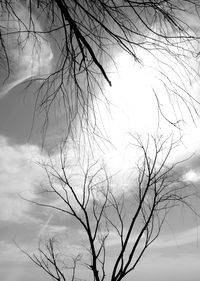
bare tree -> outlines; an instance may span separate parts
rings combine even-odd
[[[37,72],[30,75],[29,80],[40,81],[37,93],[36,104],[46,112],[46,118],[45,129],[48,124],[49,111],[54,103],[65,109],[67,134],[74,126],[74,122],[78,120],[82,124],[83,120],[87,120],[88,128],[94,125],[88,116],[92,111],[95,116],[94,106],[95,100],[102,93],[101,98],[106,98],[104,90],[104,81],[111,85],[109,70],[110,63],[115,64],[115,52],[129,53],[135,62],[143,63],[143,59],[140,55],[138,50],[142,49],[149,55],[155,56],[153,50],[157,50],[165,56],[173,57],[179,65],[183,66],[188,80],[199,75],[197,70],[185,59],[189,56],[195,58],[199,55],[198,43],[199,39],[199,31],[197,25],[189,20],[191,15],[198,19],[200,6],[199,1],[171,0],[162,1],[158,0],[147,1],[141,0],[134,1],[130,0],[114,0],[110,1],[104,0],[70,0],[66,1],[62,0],[14,1],[0,0],[1,17],[0,26],[1,61],[7,70],[6,80],[12,73],[14,65],[13,58],[9,51],[9,45],[13,38],[17,40],[18,48],[22,51],[26,44],[31,41],[37,53],[42,52],[42,45],[44,41],[49,41],[54,54],[54,64],[52,70],[45,76],[40,76]],[[177,97],[177,102],[188,108],[192,116],[196,114],[196,107],[198,103],[191,94],[184,86],[184,82],[178,86],[159,68],[164,83],[167,89],[166,94]],[[167,78],[172,85],[169,89],[165,82]],[[176,71],[169,64],[169,71]],[[164,115],[161,105],[158,110]],[[176,121],[168,120],[176,125]],[[158,104],[159,106],[159,96],[157,92]],[[160,60],[161,65],[166,63]]]
[[[34,81],[40,82],[36,92],[36,105],[47,114],[44,129],[48,126],[49,112],[54,104],[65,110],[67,136],[73,137],[76,128],[86,122],[88,133],[96,127],[95,104],[98,99],[106,99],[105,84],[112,85],[109,70],[111,64],[116,65],[115,52],[122,52],[130,55],[134,63],[146,63],[140,54],[140,50],[154,58],[156,49],[162,56],[156,58],[159,66],[158,74],[174,107],[173,101],[187,108],[193,119],[197,113],[198,102],[192,95],[185,83],[185,77],[188,83],[200,76],[198,70],[190,60],[196,60],[199,54],[199,27],[188,20],[191,14],[199,19],[199,0],[110,0],[48,0],[28,1],[0,0],[0,10],[1,16],[0,25],[1,63],[6,71],[4,83],[10,82],[4,93],[19,83],[29,80],[30,84]],[[82,169],[82,177],[72,182],[71,169],[64,147],[60,150],[60,170],[52,162],[45,166],[49,182],[48,194],[54,194],[60,201],[59,205],[42,202],[35,202],[37,205],[53,209],[71,217],[78,222],[87,236],[89,260],[84,263],[97,281],[104,280],[106,275],[106,261],[110,234],[116,234],[119,252],[114,263],[111,274],[111,281],[119,281],[133,270],[148,247],[158,236],[167,215],[170,210],[182,203],[191,208],[187,200],[193,193],[176,173],[176,165],[167,166],[168,157],[176,144],[172,142],[167,151],[164,149],[166,142],[160,138],[153,139],[155,156],[150,157],[148,143],[144,145],[139,137],[138,146],[143,152],[143,156],[138,164],[138,178],[132,183],[133,189],[117,193],[114,187],[115,177],[111,175],[98,163],[90,164]],[[62,264],[55,242],[51,238],[47,243],[45,249],[39,246],[39,255],[28,256],[55,280],[66,280],[65,270],[70,271],[71,280],[76,280],[76,269],[80,262],[79,256],[72,258],[72,265]],[[33,59],[29,67],[20,64],[25,74],[17,76],[19,59],[30,46],[29,57]],[[176,126],[179,120],[168,120],[162,110],[162,106],[159,101],[159,93],[155,92],[159,112],[167,121]],[[170,56],[184,71],[184,77],[169,63],[163,59]],[[179,78],[180,84],[176,84],[162,67],[167,65],[167,69]],[[40,61],[46,54],[43,65]],[[51,66],[44,66],[52,60]],[[17,50],[17,59],[13,50]]]
[[[40,242],[38,250],[39,255],[33,254],[33,256],[29,254],[17,245],[20,250],[27,255],[30,259],[32,261],[49,275],[53,280],[64,281],[69,280],[73,281],[77,280],[76,275],[77,266],[81,258],[80,254],[76,256],[75,257],[63,255],[61,255],[59,248],[59,244],[57,240],[54,238],[50,238],[46,244],[44,245]],[[67,278],[65,274],[65,273],[67,270]]]
[[[103,281],[108,275],[111,281],[120,281],[128,274],[133,271],[147,249],[156,239],[159,235],[169,212],[183,204],[195,213],[190,203],[191,196],[196,196],[195,188],[182,180],[182,176],[178,171],[178,164],[181,168],[181,162],[169,165],[170,155],[176,147],[177,142],[173,142],[171,138],[166,139],[150,137],[143,144],[142,137],[136,136],[134,144],[141,150],[142,155],[137,165],[137,172],[133,170],[134,178],[129,187],[117,186],[115,176],[109,176],[105,169],[100,166],[96,161],[93,165],[89,164],[84,170],[81,167],[82,175],[74,184],[73,173],[77,174],[68,162],[67,156],[65,153],[66,149],[61,148],[59,169],[51,159],[50,164],[43,164],[47,173],[49,185],[44,190],[49,194],[54,194],[58,200],[47,202],[31,202],[39,206],[52,209],[63,214],[67,217],[71,217],[73,223],[78,222],[79,226],[86,237],[84,244],[88,252],[82,250],[76,257],[72,257],[72,265],[63,266],[61,253],[57,249],[54,239],[50,238],[45,247],[39,245],[39,255],[25,252],[34,263],[40,267],[55,280],[76,280],[78,270],[79,266],[85,266],[92,274],[94,280],[99,281]],[[109,257],[109,249],[110,243],[114,243],[117,252],[113,260],[112,268],[106,267]],[[73,272],[72,276],[69,271]],[[152,157],[152,149],[154,152]]]

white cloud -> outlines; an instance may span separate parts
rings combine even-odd
[[[193,170],[189,170],[183,177],[183,179],[184,181],[196,183],[196,182],[200,181],[200,173],[197,172]]]
[[[31,220],[26,213],[31,208],[30,204],[22,200],[19,196],[19,194],[23,195],[24,194],[30,199],[34,199],[34,195],[33,193],[35,189],[43,178],[44,176],[44,171],[40,167],[33,163],[33,159],[43,157],[38,147],[33,145],[10,145],[5,137],[0,137],[0,204],[0,220],[11,221],[20,221],[26,219]]]

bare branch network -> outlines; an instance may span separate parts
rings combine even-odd
[[[36,58],[43,51],[42,44],[46,41],[50,42],[54,54],[53,67],[49,74],[42,76],[33,71],[29,78],[30,82],[34,80],[40,81],[37,91],[36,105],[46,112],[46,120],[44,126],[44,130],[48,128],[49,112],[55,102],[60,108],[65,110],[67,134],[72,133],[76,121],[83,125],[84,119],[92,132],[96,124],[89,116],[93,113],[95,121],[95,103],[97,97],[106,101],[105,88],[105,81],[110,87],[112,83],[109,71],[110,65],[115,65],[115,54],[120,52],[129,54],[133,59],[133,63],[144,63],[140,50],[152,57],[158,61],[158,71],[166,89],[166,93],[171,100],[175,95],[177,102],[188,108],[192,118],[197,114],[196,107],[198,103],[187,88],[184,81],[200,76],[194,65],[187,61],[188,57],[196,59],[199,53],[199,33],[197,25],[189,21],[191,14],[198,18],[200,5],[198,1],[172,0],[162,1],[158,0],[148,1],[114,0],[110,1],[104,0],[71,0],[13,1],[0,0],[1,16],[0,27],[1,57],[1,63],[7,71],[5,82],[12,73],[15,67],[12,56],[9,51],[9,44],[13,45],[13,40],[17,40],[18,48],[24,49],[27,43],[33,40],[35,48],[33,52]],[[184,68],[186,78],[181,80],[180,73],[173,69],[173,65],[168,65],[167,70],[163,71],[162,66],[166,67],[166,63],[159,59],[155,50],[164,56],[172,58],[176,63]],[[168,75],[172,71],[181,81],[178,86]],[[161,115],[167,119],[159,102],[159,93],[155,93],[158,103],[158,109]],[[177,127],[180,120],[167,120]],[[27,15],[22,17],[22,10]],[[49,48],[47,42],[45,47]],[[38,21],[42,27],[38,26]]]
[[[169,211],[182,204],[194,212],[190,200],[196,193],[192,186],[188,186],[179,176],[177,168],[178,163],[169,165],[168,160],[177,143],[170,139],[164,139],[160,137],[149,138],[145,144],[140,136],[135,138],[137,148],[143,152],[138,164],[134,180],[127,189],[122,186],[116,187],[116,179],[114,175],[109,175],[105,168],[97,162],[92,163],[88,161],[87,167],[81,167],[78,176],[68,162],[67,145],[74,138],[80,126],[89,135],[98,132],[96,105],[100,100],[107,103],[106,88],[112,86],[110,66],[114,66],[117,72],[116,54],[122,53],[130,55],[133,64],[146,65],[145,58],[150,58],[156,61],[155,69],[176,114],[175,103],[181,111],[185,107],[193,120],[198,113],[198,102],[192,94],[188,86],[198,82],[199,70],[197,61],[199,54],[199,28],[197,24],[188,20],[192,14],[199,21],[200,0],[137,0],[43,0],[0,0],[0,63],[5,73],[3,82],[5,87],[1,93],[1,97],[15,86],[26,81],[30,84],[37,81],[36,100],[36,109],[46,112],[44,131],[48,126],[50,111],[59,108],[66,121],[66,144],[61,146],[59,168],[51,158],[49,163],[43,165],[47,175],[48,183],[46,189],[47,197],[51,195],[58,200],[32,202],[33,204],[59,212],[76,222],[86,235],[86,250],[76,255],[63,254],[56,239],[51,237],[45,244],[39,244],[38,254],[30,254],[23,250],[34,263],[45,271],[53,280],[64,281],[68,280],[73,281],[83,278],[80,273],[83,267],[89,271],[94,281],[102,281],[109,277],[111,281],[120,281],[134,270],[146,250],[158,238]],[[178,127],[181,120],[172,120],[166,115],[160,102],[160,93],[155,91],[155,95],[159,116],[165,119],[172,125]],[[117,252],[111,268],[107,268],[110,244],[116,243]],[[24,54],[31,59],[31,65],[25,64],[21,59]],[[22,76],[20,72],[19,64],[23,71]],[[152,144],[154,153],[152,157]],[[173,80],[174,75],[177,79]]]
[[[49,164],[44,164],[48,179],[48,183],[44,190],[48,194],[55,195],[55,203],[29,201],[35,205],[55,210],[67,217],[71,217],[73,223],[77,223],[86,236],[83,241],[85,251],[82,247],[76,256],[67,259],[62,256],[63,251],[58,248],[59,243],[53,237],[39,245],[38,254],[32,254],[22,251],[35,263],[56,280],[78,280],[84,267],[92,274],[93,280],[100,281],[106,280],[119,281],[134,270],[146,250],[158,237],[168,214],[171,210],[183,204],[195,213],[189,201],[197,194],[195,188],[186,183],[177,172],[177,167],[183,163],[168,164],[170,155],[178,144],[169,139],[149,137],[144,144],[141,137],[136,136],[135,143],[142,152],[142,156],[137,165],[137,173],[133,170],[135,178],[128,189],[121,186],[116,187],[116,181],[115,176],[108,176],[106,170],[97,163],[89,164],[86,169],[81,169],[79,180],[74,182],[74,170],[67,162],[66,147],[61,148],[59,165],[55,168],[55,164],[50,160]],[[109,255],[109,250],[113,243],[117,246],[116,254],[113,258],[112,269],[106,266]],[[154,156],[149,157],[153,147],[154,151]],[[64,249],[65,255],[67,255],[67,249]]]

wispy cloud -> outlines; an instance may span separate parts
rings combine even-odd
[[[9,78],[5,82],[5,86],[1,89],[0,96],[3,96],[9,92],[13,88],[29,78],[38,77],[42,78],[46,75],[51,74],[53,54],[50,44],[44,34],[41,34],[42,30],[41,25],[35,16],[31,14],[32,17],[30,22],[30,15],[28,9],[22,5],[20,1],[17,1],[14,6],[16,12],[11,15],[6,12],[7,10],[3,13],[0,21],[1,27],[5,32],[2,31],[1,36],[6,38],[5,42],[6,46],[5,46],[9,60],[12,62],[9,66],[10,68],[10,74]],[[27,30],[32,31],[32,32],[27,33]],[[38,34],[34,32],[35,30]]]
[[[172,235],[161,235],[159,236],[153,244],[152,242],[151,249],[157,248],[155,249],[160,249],[172,247],[177,247],[193,243],[197,243],[199,242],[200,230],[200,226],[197,226],[190,229],[175,233]],[[109,237],[107,241],[107,246],[115,246],[120,244],[120,239],[119,235],[115,232],[114,231],[110,231]],[[133,245],[137,238],[137,234],[133,234],[130,240],[130,241]],[[141,245],[138,246],[140,247],[144,246],[143,245],[144,237],[142,237],[141,241]]]
[[[167,235],[168,236],[159,237],[152,245],[152,247],[161,248],[176,247],[193,243],[198,243],[200,231],[200,226],[197,226],[190,229],[177,233],[173,235],[173,239],[171,236]]]

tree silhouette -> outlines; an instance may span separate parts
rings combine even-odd
[[[70,219],[72,225],[77,223],[85,236],[84,245],[75,256],[69,253],[67,249],[60,250],[58,246],[60,242],[54,237],[39,245],[38,253],[33,254],[23,251],[35,264],[56,280],[79,280],[81,268],[85,267],[93,276],[93,280],[102,281],[108,278],[113,281],[120,281],[134,270],[146,250],[158,237],[170,211],[183,205],[195,213],[190,202],[191,198],[196,195],[196,188],[187,184],[177,172],[182,163],[169,164],[170,155],[178,144],[171,139],[164,139],[160,137],[149,137],[144,144],[141,136],[135,136],[135,145],[143,152],[137,166],[137,172],[133,169],[134,178],[128,188],[122,183],[117,189],[115,175],[109,176],[104,168],[96,162],[81,169],[82,173],[74,184],[73,173],[79,174],[68,163],[68,157],[65,146],[60,149],[60,163],[55,168],[55,163],[50,159],[50,163],[44,163],[43,166],[47,173],[48,183],[43,188],[43,193],[55,195],[55,202],[28,201],[38,206],[52,209]],[[106,268],[109,249],[109,244],[114,241],[117,254],[113,258],[112,268]],[[151,156],[153,148],[155,153]]]
[[[90,113],[95,116],[94,104],[97,98],[106,99],[105,90],[105,82],[111,86],[112,82],[110,77],[109,68],[111,64],[115,65],[115,53],[121,52],[129,54],[135,62],[144,63],[140,50],[152,57],[156,56],[153,50],[157,50],[165,57],[171,57],[185,69],[186,80],[191,80],[199,75],[197,70],[186,58],[196,58],[199,53],[198,43],[199,33],[197,24],[199,9],[199,1],[172,1],[168,0],[164,1],[157,0],[147,1],[115,0],[111,1],[101,0],[71,0],[67,1],[61,0],[13,1],[1,0],[0,4],[1,10],[0,38],[1,46],[1,62],[6,70],[5,84],[10,75],[15,71],[15,65],[17,58],[13,58],[13,53],[8,50],[13,47],[13,37],[19,53],[24,51],[29,43],[32,47],[32,71],[29,63],[29,73],[17,80],[19,84],[26,79],[40,81],[37,91],[36,105],[46,112],[46,122],[44,127],[47,128],[49,112],[55,103],[65,109],[67,135],[71,132],[77,121],[81,124],[86,119],[88,126],[94,126],[89,117]],[[168,71],[174,71],[169,64],[167,73],[161,72],[162,66],[167,63],[161,59],[156,58],[159,62],[159,68],[166,90],[167,95],[177,97],[177,102],[187,107],[193,118],[196,113],[197,102],[185,85],[184,81],[178,86],[168,76]],[[157,92],[158,109],[162,116],[166,117],[159,103],[159,95]],[[6,91],[17,84],[11,82]],[[46,56],[46,60],[40,65],[40,59]],[[192,14],[195,18],[193,23],[189,18]],[[171,83],[171,88],[166,83],[166,79]],[[175,125],[177,121],[167,120]],[[53,59],[52,66],[48,65],[48,63]],[[180,75],[178,71],[175,75]],[[29,47],[29,56],[31,52]]]
[[[0,61],[4,86],[1,92],[1,97],[20,83],[28,81],[28,86],[35,82],[36,87],[36,108],[45,112],[44,131],[48,126],[50,111],[59,108],[65,113],[66,129],[66,143],[71,141],[80,128],[88,134],[94,134],[97,126],[96,105],[100,99],[107,104],[106,87],[112,87],[111,65],[117,70],[116,53],[129,54],[133,64],[146,65],[146,56],[156,61],[156,71],[174,110],[175,102],[181,109],[186,107],[193,121],[198,113],[198,103],[188,87],[198,80],[199,75],[197,59],[199,55],[199,29],[198,25],[200,5],[197,0],[74,0],[17,0],[0,0]],[[87,237],[87,253],[78,254],[65,259],[62,255],[55,239],[51,238],[44,244],[39,244],[39,253],[32,255],[25,251],[31,260],[55,280],[67,280],[76,281],[79,277],[78,268],[84,264],[96,281],[103,281],[107,275],[106,267],[109,239],[113,233],[119,250],[110,273],[111,281],[119,281],[134,270],[146,250],[159,235],[169,211],[181,204],[183,204],[193,211],[188,199],[196,192],[184,182],[179,175],[176,168],[179,163],[168,165],[168,159],[176,144],[172,140],[167,147],[168,140],[158,137],[150,139],[144,145],[141,137],[136,137],[137,147],[143,153],[137,167],[137,178],[135,172],[131,189],[125,190],[120,185],[120,191],[114,188],[116,181],[115,176],[109,173],[97,161],[81,168],[82,176],[77,183],[71,182],[71,168],[66,154],[68,150],[64,144],[60,151],[60,167],[55,167],[53,160],[44,165],[48,179],[47,194],[53,194],[61,201],[58,205],[45,202],[31,202],[37,205],[60,212],[78,223]],[[179,118],[172,120],[163,111],[159,93],[154,91],[159,116],[165,119],[174,126],[179,127]],[[153,142],[154,156],[150,155],[149,142]],[[195,18],[194,23],[190,19],[191,15]],[[174,74],[179,82],[173,80]],[[175,63],[179,68],[174,69]]]

